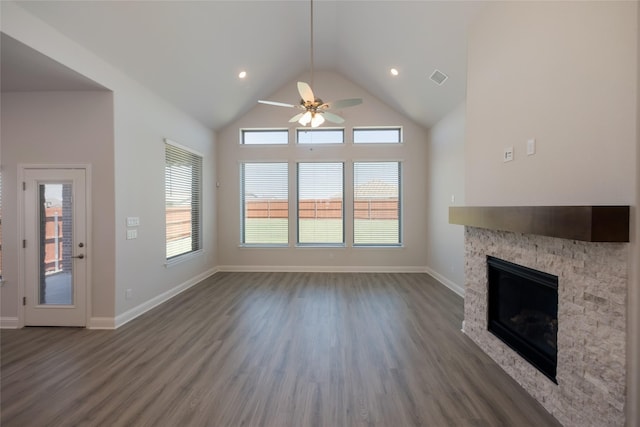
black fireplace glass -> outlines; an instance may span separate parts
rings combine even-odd
[[[553,275],[489,256],[487,257],[489,288],[488,329],[525,359],[556,383],[557,347],[558,277]]]

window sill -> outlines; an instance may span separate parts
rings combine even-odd
[[[242,249],[286,249],[290,248],[288,244],[240,244],[238,247]]]
[[[322,249],[327,248],[331,249],[335,249],[346,248],[346,245],[343,243],[334,244],[330,243],[325,244],[321,243],[304,243],[300,244],[300,243],[295,245],[296,248],[301,248]]]
[[[164,266],[166,268],[170,268],[176,265],[193,259],[199,257],[204,253],[202,249],[197,251],[191,252],[165,261]]]
[[[355,249],[377,249],[375,250],[384,249],[404,249],[404,245],[400,244],[392,244],[388,245],[376,244],[366,245],[361,244],[351,246]]]

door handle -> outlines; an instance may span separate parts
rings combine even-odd
[[[84,259],[85,255],[84,257],[84,254],[79,254],[81,255],[75,256],[70,257],[73,258]]]

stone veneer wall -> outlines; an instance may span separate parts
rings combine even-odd
[[[464,332],[565,426],[624,426],[625,420],[626,372],[625,358],[628,243],[593,243],[465,227],[465,268],[466,282],[464,304]],[[486,259],[488,255],[558,276],[559,287],[558,306],[558,360],[556,385],[487,330],[487,314],[488,296]]]

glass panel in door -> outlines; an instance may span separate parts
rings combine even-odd
[[[72,183],[59,182],[61,183],[40,183],[38,189],[39,211],[39,278],[38,301],[39,305],[73,305],[73,290],[72,247],[73,237],[72,216],[73,212]]]

